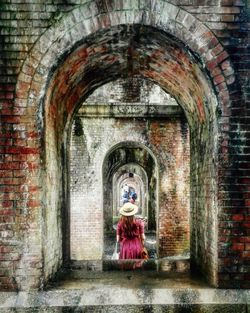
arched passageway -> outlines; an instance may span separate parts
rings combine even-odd
[[[135,203],[139,208],[138,214],[148,218],[148,178],[146,173],[144,169],[135,163],[131,163],[123,166],[117,170],[113,177],[113,216],[117,216],[119,212],[118,213],[118,208],[122,206],[124,202],[124,192],[126,185],[128,190],[132,190],[136,195]]]
[[[82,99],[96,87],[120,76],[132,77],[134,75],[141,76],[151,80],[173,95],[183,108],[189,124],[190,132],[191,156],[191,223],[193,227],[191,231],[191,251],[192,261],[198,263],[202,260],[208,262],[208,256],[212,256],[215,248],[207,242],[213,243],[217,232],[211,229],[216,224],[208,222],[216,208],[216,201],[213,197],[217,192],[211,192],[215,186],[213,182],[215,178],[215,159],[217,131],[216,112],[217,102],[210,85],[202,71],[196,58],[190,55],[184,46],[179,42],[175,41],[164,33],[153,28],[139,25],[129,26],[130,27],[118,26],[113,28],[111,32],[101,31],[93,37],[89,37],[87,42],[76,48],[64,61],[60,68],[55,72],[53,80],[50,85],[51,97],[46,97],[49,101],[51,110],[48,111],[47,130],[50,136],[54,133],[58,141],[64,144],[59,129],[67,129],[67,123],[64,125],[58,116],[56,125],[52,112],[58,112],[57,103],[65,103],[61,108],[67,108],[68,117],[72,116]],[[65,77],[69,77],[70,89],[65,86]],[[95,71],[96,68],[101,69],[104,75],[100,77]],[[102,42],[101,48],[97,49],[96,42]],[[211,262],[204,267],[208,268],[216,263]],[[102,231],[102,226],[97,232],[100,238]],[[122,43],[113,39],[122,37]],[[117,55],[110,59],[114,49]],[[89,58],[92,63],[84,64]],[[212,254],[206,252],[209,246]],[[101,251],[97,249],[96,259]],[[80,54],[86,56],[79,59]],[[206,195],[209,191],[209,200]],[[161,134],[161,140],[165,134]],[[53,150],[49,149],[54,155]],[[74,73],[71,72],[74,67]],[[89,77],[91,72],[91,81]],[[76,65],[79,70],[75,69]]]
[[[127,183],[126,187],[137,191],[138,195],[136,202],[139,206],[138,218],[146,219],[147,242],[155,242],[151,255],[155,258],[157,249],[160,258],[170,256],[180,256],[189,251],[189,137],[187,125],[183,112],[177,103],[155,85],[138,77],[133,77],[133,83],[129,82],[130,89],[122,87],[128,84],[125,79],[119,80],[99,88],[84,102],[79,111],[75,116],[71,131],[69,171],[70,183],[70,241],[71,259],[80,261],[87,260],[100,260],[101,256],[94,251],[103,251],[104,259],[110,259],[114,247],[115,237],[114,229],[119,217],[118,213],[123,201],[121,191],[121,185]],[[130,90],[134,83],[137,90],[136,102],[122,102],[127,94],[132,101]],[[117,91],[116,102],[111,105],[109,103],[110,95]],[[153,94],[158,96],[158,104],[151,101]],[[118,102],[118,94],[121,87],[121,95]],[[104,239],[102,243],[102,227],[104,231]],[[88,241],[88,245],[84,245],[84,241]],[[137,102],[141,93],[140,102]],[[101,167],[103,172],[101,176]]]
[[[104,197],[103,199],[104,221],[104,233],[105,231],[104,250],[106,244],[115,239],[115,233],[114,229],[119,217],[119,213],[114,215],[114,210],[118,211],[121,205],[117,208],[113,207],[114,199],[114,188],[110,188],[110,186],[114,185],[114,181],[116,176],[118,177],[129,169],[131,174],[132,171],[142,174],[143,179],[145,186],[141,185],[144,191],[150,191],[145,194],[140,193],[140,197],[144,196],[144,203],[147,197],[147,212],[144,207],[140,207],[140,211],[138,217],[140,216],[145,219],[149,217],[148,222],[149,229],[156,229],[158,222],[156,218],[158,215],[158,168],[156,163],[156,159],[153,155],[151,151],[141,144],[134,142],[124,142],[114,146],[106,156],[103,165],[103,185],[104,189],[103,193]]]
[[[104,206],[104,220],[106,225],[105,229],[109,230],[113,228],[113,198],[114,200],[113,188],[110,188],[115,175],[119,175],[119,172],[131,168],[128,164],[137,164],[134,167],[140,168],[136,172],[143,173],[143,182],[148,184],[144,186],[144,190],[149,190],[147,195],[148,199],[148,209],[151,213],[150,220],[150,228],[156,229],[156,218],[158,191],[157,181],[158,179],[158,171],[155,159],[149,151],[139,143],[131,142],[121,143],[106,156],[103,166]]]
[[[68,15],[68,24],[64,21],[44,34],[34,47],[33,52],[37,51],[37,62],[33,67],[34,73],[32,80],[25,72],[30,61],[29,59],[25,62],[17,87],[17,100],[26,99],[31,108],[40,112],[36,131],[41,139],[43,149],[41,155],[44,170],[37,174],[37,184],[41,187],[42,211],[46,221],[41,225],[43,237],[40,251],[43,262],[43,281],[47,280],[61,264],[69,259],[69,235],[61,230],[69,227],[63,221],[68,221],[67,180],[63,173],[67,167],[65,159],[68,142],[67,134],[72,122],[72,118],[84,99],[97,87],[121,77],[141,76],[154,82],[174,97],[184,110],[190,129],[191,163],[191,261],[208,279],[213,285],[217,285],[218,273],[217,225],[218,201],[217,197],[218,179],[217,175],[218,167],[217,155],[218,143],[218,112],[225,112],[228,99],[226,83],[223,90],[219,90],[219,107],[212,84],[213,76],[211,72],[215,67],[219,76],[221,69],[217,63],[211,64],[217,53],[222,53],[223,49],[211,32],[194,18],[182,10],[164,1],[157,1],[157,6],[150,7],[152,14],[148,14],[147,8],[139,8],[136,15],[133,8],[127,8],[131,15],[112,7],[106,8],[100,13],[94,3],[81,6]],[[27,245],[35,239],[27,233],[26,241]],[[162,9],[167,14],[161,15]],[[220,62],[227,58],[226,54]],[[23,84],[25,77],[27,81]]]

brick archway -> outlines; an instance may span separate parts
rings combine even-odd
[[[135,181],[137,182],[137,195],[138,197],[136,203],[139,206],[140,212],[143,216],[148,216],[148,179],[147,175],[145,171],[142,167],[135,163],[129,163],[119,168],[114,175],[113,180],[113,209],[115,214],[117,215],[119,207],[122,205],[122,186],[129,180],[130,176],[129,174],[132,173],[136,177]]]
[[[113,225],[112,203],[113,201],[113,189],[108,187],[111,186],[113,181],[116,176],[120,177],[121,173],[125,171],[125,173],[130,169],[134,169],[135,172],[142,174],[144,183],[148,185],[143,187],[147,190],[147,209],[152,213],[151,219],[154,219],[154,221],[151,220],[150,228],[153,224],[154,229],[156,229],[156,216],[158,213],[158,195],[159,167],[155,156],[151,150],[143,144],[136,141],[126,141],[124,142],[119,142],[109,150],[105,156],[103,163],[103,204],[104,216],[103,220],[104,226],[104,232],[108,232]]]
[[[38,105],[46,93],[46,86],[50,76],[54,69],[59,65],[61,58],[68,53],[85,38],[94,33],[101,30],[108,29],[114,26],[139,24],[154,27],[169,34],[184,43],[194,53],[198,55],[202,64],[208,72],[216,88],[219,97],[221,108],[226,113],[226,108],[229,99],[229,95],[226,86],[232,84],[235,80],[233,71],[228,54],[213,33],[202,23],[189,13],[182,9],[165,1],[159,0],[151,4],[151,2],[146,3],[141,6],[137,3],[131,7],[121,1],[117,4],[112,2],[105,8],[99,8],[94,1],[78,7],[64,16],[41,36],[24,62],[21,73],[19,75],[16,91],[16,101],[29,100],[29,104]],[[88,55],[80,54],[81,58]]]
[[[119,1],[119,7],[114,4],[106,8],[100,8],[93,2],[80,6],[65,16],[41,36],[25,61],[18,79],[16,91],[16,103],[22,102],[27,104],[27,118],[33,117],[36,111],[38,117],[35,125],[31,126],[32,136],[38,138],[38,142],[26,149],[34,149],[43,163],[43,170],[34,173],[34,180],[37,187],[36,194],[39,211],[39,218],[48,221],[56,220],[59,240],[53,241],[44,250],[44,243],[52,231],[50,221],[46,226],[37,225],[38,241],[37,259],[42,259],[44,271],[42,275],[38,274],[35,285],[39,285],[41,280],[45,281],[62,265],[61,220],[56,219],[57,213],[63,205],[61,198],[63,191],[61,184],[63,163],[61,159],[61,150],[64,143],[65,130],[82,99],[98,86],[123,75],[124,70],[128,76],[138,74],[152,80],[173,95],[182,106],[189,122],[191,133],[192,158],[191,165],[194,174],[192,180],[192,194],[193,220],[197,227],[193,229],[191,241],[192,260],[207,277],[213,285],[217,285],[217,212],[218,208],[217,189],[218,179],[217,175],[218,167],[217,153],[218,145],[218,113],[227,116],[230,109],[227,85],[233,84],[234,77],[228,56],[223,47],[209,29],[187,12],[165,1],[157,1],[152,5],[127,7],[126,1]],[[19,264],[20,268],[25,268],[30,261],[27,255]],[[25,233],[27,245],[33,244],[33,236]],[[33,285],[27,272],[27,285]],[[150,42],[144,42],[149,33]],[[33,217],[36,222],[38,218],[34,213]],[[31,184],[27,179],[27,187]],[[44,226],[45,232],[40,230]],[[215,97],[214,86],[217,94]],[[97,74],[101,72],[103,77]]]

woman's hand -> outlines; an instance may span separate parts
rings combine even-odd
[[[145,238],[145,234],[143,234],[145,233],[141,234],[141,241],[143,246],[144,246]]]

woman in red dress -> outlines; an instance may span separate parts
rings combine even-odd
[[[117,240],[120,244],[120,250],[119,259],[142,259],[142,255],[143,243],[145,239],[144,230],[144,225],[142,221],[136,219],[134,215],[138,212],[138,207],[129,202],[124,204],[120,211],[121,217],[118,223],[117,228]]]

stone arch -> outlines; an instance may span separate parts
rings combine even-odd
[[[113,202],[113,208],[117,208],[121,205],[121,201],[119,204],[119,199],[121,199],[121,194],[116,195],[115,188],[119,187],[125,180],[129,175],[129,173],[134,173],[132,174],[137,175],[140,187],[139,193],[138,196],[139,198],[137,204],[139,207],[140,211],[143,216],[147,216],[148,214],[148,196],[147,198],[148,190],[148,178],[146,172],[142,167],[137,164],[133,163],[128,163],[130,164],[125,164],[125,165],[118,169],[114,176],[113,183],[113,193],[114,197]]]
[[[61,19],[43,34],[36,43],[26,59],[18,78],[16,90],[16,101],[26,101],[37,106],[45,95],[48,80],[53,70],[60,62],[61,58],[72,50],[75,45],[86,37],[98,31],[122,24],[127,25],[138,24],[151,26],[161,30],[171,35],[184,43],[194,53],[198,55],[203,65],[207,70],[216,87],[221,105],[221,109],[225,112],[229,97],[227,86],[231,84],[235,81],[233,70],[227,53],[214,34],[202,23],[188,12],[166,1],[159,0],[157,1],[146,1],[142,5],[136,2],[130,6],[124,1],[120,1],[118,5],[114,0],[99,9],[95,0],[78,7],[61,17]]]
[[[21,103],[27,105],[27,119],[33,118],[38,111],[38,117],[32,131],[34,137],[39,138],[35,148],[44,164],[44,170],[36,173],[38,186],[42,191],[39,197],[42,209],[40,215],[47,219],[49,214],[56,221],[57,209],[44,213],[46,207],[62,207],[61,199],[63,192],[61,184],[63,161],[57,162],[61,157],[63,134],[66,124],[70,122],[71,118],[82,99],[96,87],[115,77],[121,75],[122,69],[126,68],[132,75],[131,63],[121,61],[122,57],[114,55],[108,51],[104,58],[114,70],[113,76],[107,76],[97,81],[91,81],[91,76],[86,75],[86,80],[81,80],[82,69],[89,64],[89,52],[87,47],[80,48],[82,43],[93,34],[101,33],[100,39],[110,30],[115,33],[121,34],[120,28],[130,25],[132,33],[135,25],[141,25],[145,29],[155,29],[158,34],[169,40],[177,50],[177,54],[164,55],[165,47],[158,45],[155,52],[150,55],[150,46],[145,49],[149,55],[142,60],[142,66],[141,75],[153,80],[173,95],[183,107],[190,124],[193,141],[193,147],[198,146],[192,154],[196,156],[191,163],[192,168],[197,175],[198,179],[193,178],[193,220],[198,221],[198,212],[202,205],[198,196],[197,185],[203,182],[201,172],[204,176],[208,167],[212,177],[207,178],[208,183],[201,193],[204,199],[209,196],[211,190],[216,194],[217,187],[216,182],[217,161],[215,152],[218,148],[218,128],[217,113],[227,116],[230,111],[228,86],[234,82],[234,74],[227,53],[210,30],[193,16],[182,9],[165,1],[159,1],[132,2],[131,7],[127,5],[127,1],[110,1],[108,6],[98,7],[97,2],[93,1],[84,4],[67,13],[54,25],[43,34],[35,44],[24,63],[18,78],[16,90],[16,104]],[[217,277],[217,239],[216,234],[211,238],[212,245],[208,243],[209,238],[205,237],[203,247],[198,244],[199,236],[206,236],[201,233],[201,229],[195,229],[192,234],[193,238],[192,242],[193,260],[209,279],[212,284],[216,285]],[[41,257],[44,263],[45,270],[43,279],[47,279],[62,264],[60,242],[58,241],[55,250],[56,262],[52,264],[41,244]],[[179,74],[184,74],[184,81],[196,83],[197,93],[187,92],[190,86],[184,86],[186,100],[178,89],[178,74],[172,82],[172,76],[167,75],[170,70],[173,76],[179,69],[184,69]],[[214,209],[208,204],[206,210],[206,215],[217,214],[217,198],[213,196]],[[128,59],[133,59],[137,50],[128,50]],[[202,156],[211,153],[211,161],[203,162]],[[53,191],[44,188],[44,181],[53,186]],[[153,68],[146,69],[146,61],[152,61]],[[177,58],[184,60],[179,67],[175,67]],[[92,47],[94,55],[98,55],[98,47]],[[167,64],[164,75],[159,71]],[[212,81],[217,93],[217,100],[211,83]],[[212,221],[212,230],[216,228],[216,221]],[[195,65],[196,56],[201,65]],[[58,237],[63,237],[58,227]],[[45,234],[49,234],[50,229],[46,228]],[[188,71],[192,71],[192,76],[187,75]],[[94,65],[89,73],[94,73]],[[203,252],[208,248],[210,249],[208,253]],[[171,59],[174,66],[170,67]],[[104,74],[110,74],[108,69]],[[207,233],[213,233],[210,228]],[[98,62],[96,69],[100,69]],[[77,65],[76,58],[80,61]],[[193,95],[196,101],[192,101]],[[58,219],[58,225],[62,222]],[[66,58],[69,63],[65,64]],[[62,89],[58,89],[59,84]],[[210,100],[208,95],[212,95]]]
[[[158,163],[152,151],[144,145],[140,143],[136,142],[120,142],[109,150],[106,155],[103,164],[103,200],[104,218],[105,224],[104,229],[108,230],[112,228],[113,221],[112,220],[112,216],[113,190],[108,187],[108,186],[112,185],[113,178],[118,172],[118,175],[131,165],[137,168],[136,173],[143,173],[144,177],[144,181],[149,185],[145,187],[147,190],[151,189],[150,195],[148,197],[152,197],[151,201],[149,198],[149,210],[154,211],[154,217],[158,209]]]

